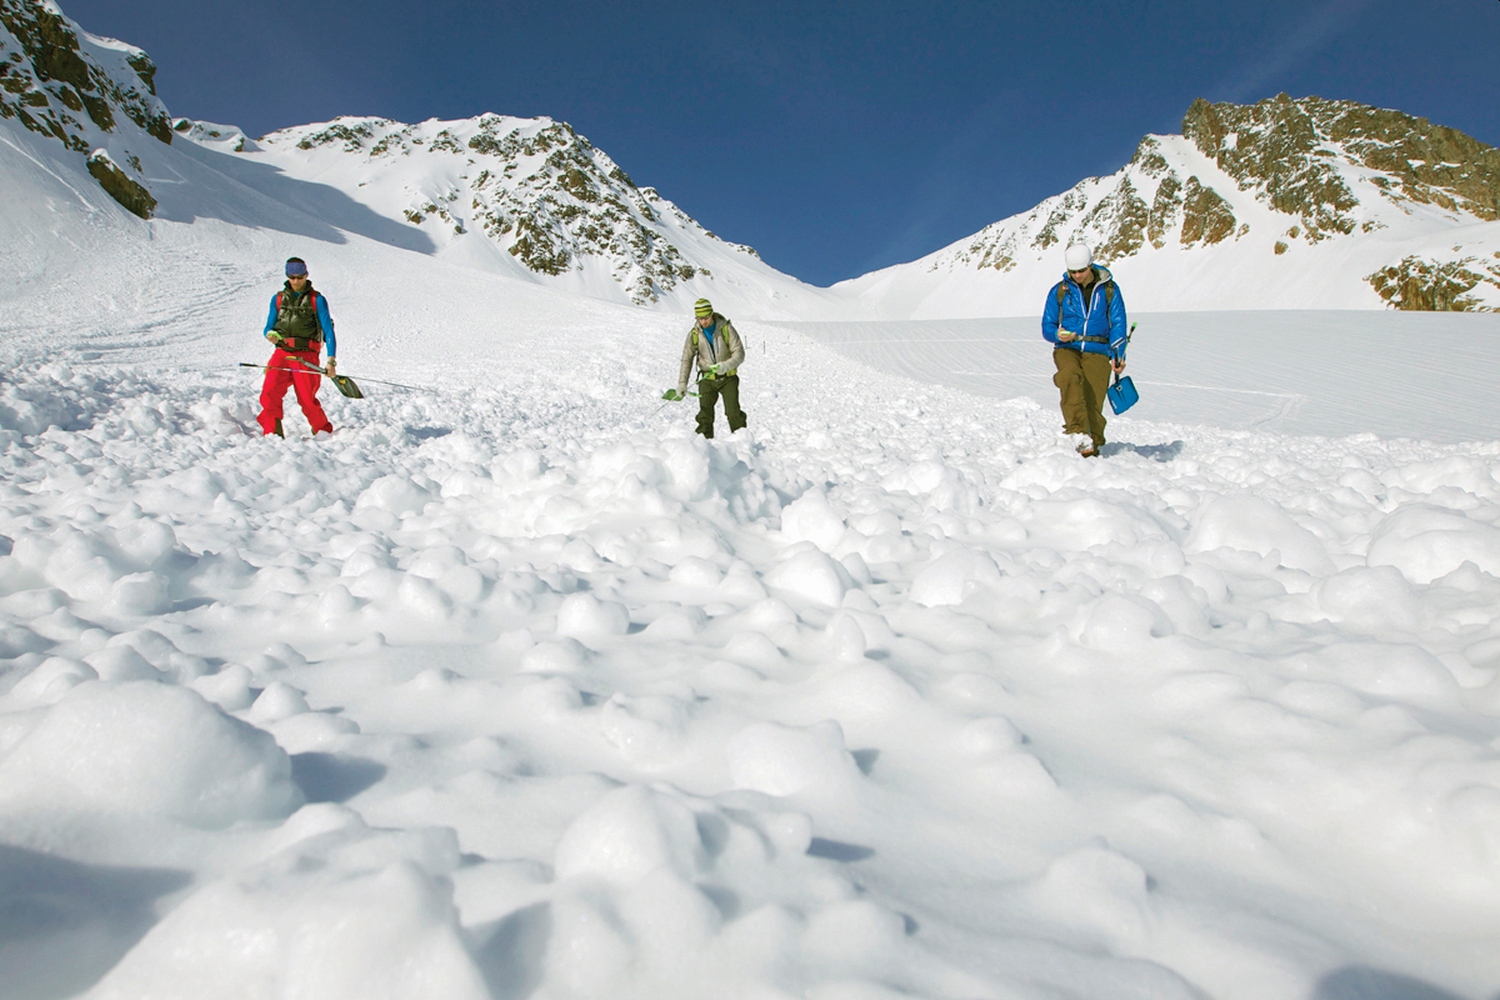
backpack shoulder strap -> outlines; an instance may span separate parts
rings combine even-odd
[[[275,305],[278,312],[282,309],[282,292],[277,292],[275,298]]]
[[[1107,307],[1112,306],[1115,295],[1115,284],[1112,279],[1104,284],[1104,288],[1106,296]]]
[[[1060,311],[1066,296],[1066,280],[1060,280],[1055,287],[1055,291],[1057,304]]]

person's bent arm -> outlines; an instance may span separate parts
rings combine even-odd
[[[721,372],[735,371],[744,363],[745,355],[742,341],[732,324],[726,320],[724,327],[724,332],[727,338],[731,351],[730,357],[719,365]]]
[[[683,349],[679,374],[678,393],[685,393],[692,370],[695,353],[694,335],[695,331],[690,331]]]
[[[1045,340],[1054,343],[1068,343],[1075,337],[1072,332],[1060,329],[1061,317],[1061,311],[1056,296],[1056,285],[1049,292],[1044,307],[1042,322],[1042,333]]]
[[[336,355],[336,345],[335,330],[326,298],[320,293],[317,298],[317,310],[319,323],[323,332],[329,364],[335,363]]]
[[[1122,295],[1116,285],[1116,293],[1109,312],[1110,328],[1110,343],[1111,361],[1116,373],[1123,371],[1126,363],[1125,355],[1128,344],[1128,327],[1126,313]]]

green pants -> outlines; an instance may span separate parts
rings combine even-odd
[[[1081,433],[1089,435],[1095,447],[1102,447],[1105,442],[1105,420],[1103,409],[1112,369],[1110,361],[1106,355],[1063,348],[1054,350],[1053,358],[1057,370],[1053,380],[1060,391],[1060,402],[1066,433]]]
[[[697,431],[706,438],[714,438],[715,402],[722,396],[726,416],[731,433],[746,426],[747,419],[739,404],[739,380],[737,375],[730,375],[720,379],[703,379],[697,384],[700,395],[700,407],[697,419]]]

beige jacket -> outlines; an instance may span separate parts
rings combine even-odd
[[[686,340],[682,354],[678,388],[679,393],[685,394],[695,358],[700,372],[706,373],[711,364],[719,364],[721,376],[734,375],[746,357],[741,340],[732,323],[720,314],[713,313],[715,335],[711,343],[701,327],[695,322]]]

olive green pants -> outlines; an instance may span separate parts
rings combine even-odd
[[[1112,369],[1110,361],[1106,355],[1063,348],[1054,350],[1053,358],[1057,370],[1053,380],[1060,391],[1060,402],[1066,433],[1081,433],[1089,435],[1095,447],[1102,447],[1105,442],[1105,420],[1103,409]]]
[[[746,426],[747,417],[740,407],[738,396],[739,380],[737,375],[730,375],[720,379],[702,379],[698,384],[700,407],[697,419],[697,431],[706,438],[714,438],[715,402],[722,396],[726,416],[731,433]]]

